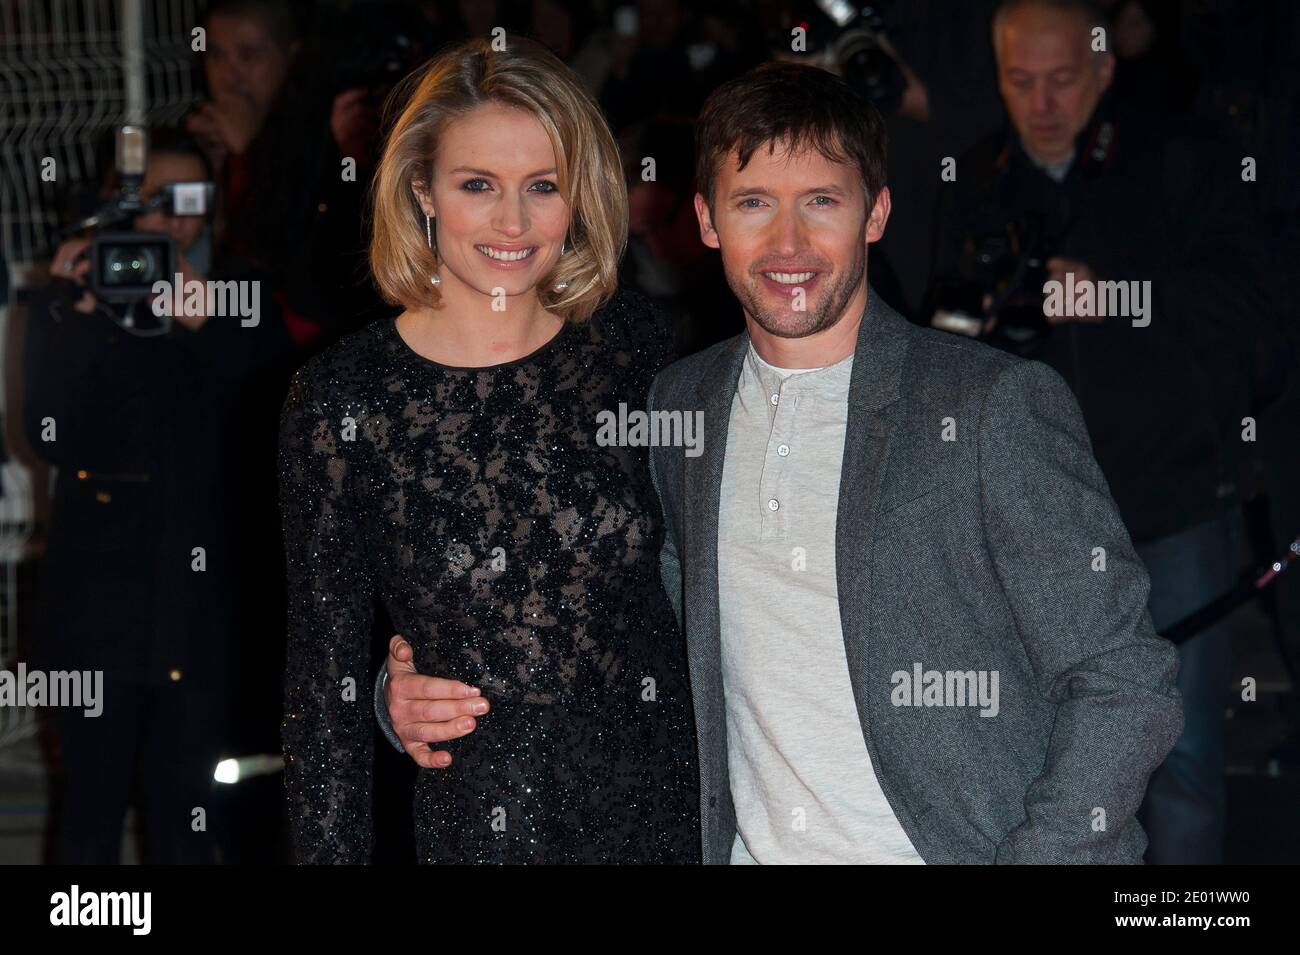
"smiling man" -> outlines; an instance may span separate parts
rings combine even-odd
[[[912,326],[874,294],[867,283],[869,245],[882,237],[890,212],[883,120],[841,80],[814,67],[773,63],[720,87],[705,105],[698,126],[696,209],[704,243],[720,250],[728,282],[744,308],[746,332],[665,369],[650,392],[651,411],[703,412],[702,454],[654,446],[650,459],[667,526],[661,561],[665,587],[686,632],[699,753],[703,858],[708,863],[892,863],[1139,862],[1147,840],[1134,815],[1148,780],[1182,727],[1173,647],[1155,634],[1145,608],[1147,581],[1092,455],[1076,402],[1056,372],[976,343]],[[389,715],[412,710],[396,687],[389,694]]]
[[[765,67],[716,91],[700,118],[696,205],[704,242],[720,249],[729,284],[745,308],[746,333],[664,370],[650,396],[654,407],[704,410],[704,454],[688,460],[675,448],[651,450],[669,532],[662,565],[670,595],[679,600],[688,639],[699,744],[705,859],[714,862],[1138,862],[1146,839],[1134,816],[1149,775],[1173,743],[1181,723],[1173,647],[1155,635],[1144,607],[1148,583],[1095,463],[1076,403],[1060,377],[1044,366],[910,325],[870,291],[867,280],[868,248],[882,236],[890,211],[882,120],[836,77],[806,66]]]

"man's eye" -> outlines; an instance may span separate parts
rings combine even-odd
[[[462,188],[468,191],[486,191],[490,188],[487,182],[481,178],[476,178],[466,181]]]
[[[825,206],[830,206],[835,204],[836,202],[833,198],[823,195],[815,196],[813,202]],[[819,202],[819,200],[825,200],[825,202]]]
[[[535,183],[530,188],[546,194],[558,192],[558,187],[555,183],[548,180],[543,180]]]
[[[762,204],[761,199],[750,197],[742,200],[739,205],[740,208],[755,208],[757,207],[749,203],[755,203]]]

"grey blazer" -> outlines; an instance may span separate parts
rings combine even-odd
[[[927,863],[1140,863],[1148,840],[1134,816],[1151,775],[1183,729],[1175,648],[1154,632],[1146,607],[1149,583],[1093,455],[1078,405],[1062,378],[1042,363],[1018,359],[973,341],[913,326],[871,292],[855,351],[837,514],[836,552],[842,632],[861,729],[878,782],[908,836]],[[704,411],[703,453],[688,458],[681,447],[652,447],[650,461],[666,524],[661,564],[665,587],[686,633],[700,761],[703,856],[706,863],[727,864],[737,826],[728,775],[728,743],[720,653],[717,538],[720,488],[732,400],[749,340],[745,333],[665,368],[649,392],[651,411]],[[997,715],[981,716],[977,705],[900,705],[899,674],[913,675],[917,667],[942,674],[946,688],[960,689],[961,674],[997,671]],[[818,718],[814,700],[805,717]]]

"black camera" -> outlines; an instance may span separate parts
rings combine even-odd
[[[937,282],[931,294],[933,305],[930,326],[946,331],[993,340],[1006,347],[1021,351],[1029,349],[1051,330],[1044,311],[1044,286],[1048,278],[1047,261],[1052,257],[1054,242],[1047,234],[1041,213],[1029,210],[1019,219],[993,231],[971,235],[964,242],[959,275],[947,277]]]
[[[174,243],[168,235],[130,230],[135,217],[159,208],[174,216],[207,216],[211,210],[215,188],[212,182],[171,183],[162,187],[148,201],[141,199],[140,190],[148,164],[148,139],[146,130],[137,126],[122,126],[117,137],[116,166],[121,182],[118,191],[103,207],[68,230],[72,234],[87,229],[96,230],[88,253],[92,263],[88,284],[89,289],[98,300],[108,303],[125,303],[143,300],[151,293],[156,282],[173,280],[176,262]]]
[[[906,80],[886,35],[882,4],[864,4],[843,0],[798,0],[784,8],[783,15],[773,20],[768,30],[768,44],[772,50],[790,51],[791,28],[797,26],[806,30],[807,53],[812,55],[816,64],[836,73],[858,93],[886,114],[895,113],[901,105],[906,87]]]

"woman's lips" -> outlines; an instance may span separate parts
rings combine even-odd
[[[519,246],[513,247],[490,244],[479,244],[474,246],[477,252],[492,266],[499,269],[512,270],[526,268],[537,254],[538,246]]]

